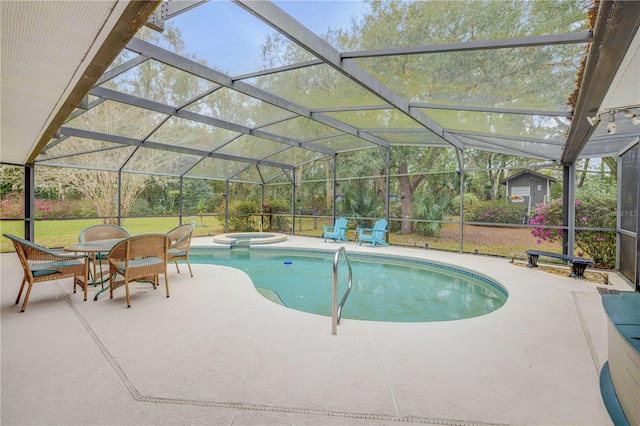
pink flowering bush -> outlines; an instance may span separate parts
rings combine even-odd
[[[605,228],[616,228],[616,190],[600,183],[593,183],[576,191],[576,227]],[[575,239],[575,244],[578,249],[577,255],[592,258],[598,266],[611,268],[615,266],[616,237],[614,232],[583,230],[576,230]],[[545,241],[557,241],[562,239],[562,230],[553,226],[562,226],[562,199],[556,199],[544,204],[537,205],[530,220],[530,225],[541,225],[546,226],[532,229],[532,235],[537,238],[539,244]]]
[[[562,226],[562,199],[556,199],[544,204],[538,204],[533,211],[533,214],[530,220],[530,225],[547,225],[545,226],[555,225]],[[537,243],[540,244],[545,241],[555,241],[561,239],[562,235],[562,230],[559,228],[544,228],[534,228],[532,231],[532,235],[537,238]],[[578,200],[576,200],[576,205],[578,205]]]
[[[57,200],[44,200],[34,199],[35,209],[35,217],[48,219],[63,218],[88,217],[95,215],[91,202],[79,200],[65,200],[61,201]],[[13,196],[2,199],[0,214],[0,218],[24,218],[24,202],[22,196]]]

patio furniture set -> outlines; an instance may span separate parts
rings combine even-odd
[[[73,289],[75,293],[78,286],[84,289],[84,300],[87,300],[88,285],[101,285],[102,289],[95,295],[94,300],[108,288],[112,298],[114,289],[125,286],[127,308],[131,306],[130,299],[129,283],[135,281],[147,281],[157,288],[160,274],[164,276],[166,294],[169,298],[169,286],[167,274],[167,263],[174,262],[179,273],[178,261],[186,261],[191,277],[193,276],[189,260],[189,252],[194,225],[181,225],[164,234],[146,234],[131,236],[127,230],[119,226],[106,224],[92,226],[81,231],[78,243],[59,249],[50,249],[10,234],[2,234],[12,241],[22,266],[24,274],[16,302],[20,302],[23,291],[28,283],[21,311],[24,312],[34,283],[73,277]],[[109,287],[103,287],[107,282]]]
[[[375,223],[373,228],[357,228],[354,243],[357,239],[360,246],[364,242],[370,243],[373,249],[377,245],[388,246],[388,244],[384,238],[387,232],[388,223],[386,219],[378,219]],[[324,241],[331,239],[337,242],[347,242],[349,241],[345,234],[348,226],[347,218],[341,217],[336,219],[333,226],[324,226]]]

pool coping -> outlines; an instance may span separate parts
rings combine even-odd
[[[265,232],[231,232],[233,233],[218,234],[213,237],[213,243],[226,244],[233,246],[237,245],[239,238],[235,238],[233,237],[246,236],[244,237],[253,236],[257,236],[254,238],[249,238],[249,245],[254,245],[271,244],[288,240],[287,239],[287,235],[281,233]],[[268,237],[264,236],[266,235],[271,235]]]

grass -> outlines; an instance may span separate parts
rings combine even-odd
[[[526,259],[526,250],[533,249],[555,252],[561,252],[561,246],[559,242],[538,244],[536,238],[531,235],[530,229],[524,228],[465,225],[463,231],[464,240],[463,245],[463,252],[472,253],[477,249],[479,254],[499,256],[510,258],[513,254],[516,259]],[[410,247],[424,248],[426,244],[432,249],[460,252],[460,232],[459,223],[444,224],[439,236],[426,237],[416,234],[403,235],[396,232],[389,233],[389,241],[391,245]],[[303,219],[301,231],[300,224],[296,219],[296,234],[317,237],[323,237],[323,225],[332,225],[328,222],[315,225],[311,219]],[[352,242],[355,237],[355,230],[349,229],[346,235]]]
[[[35,221],[35,243],[51,248],[63,247],[77,242],[79,233],[88,226],[104,223],[99,219],[80,219],[76,220],[59,220]],[[123,221],[122,226],[133,235],[148,233],[164,233],[179,225],[179,219],[175,217],[158,217],[154,218],[128,218]],[[197,218],[193,236],[205,236],[218,234],[223,232],[224,224],[219,221],[217,217],[206,216],[202,218]],[[24,236],[22,221],[11,221],[1,220],[0,225],[1,233],[9,233],[20,237]],[[0,251],[4,252],[13,251],[13,244],[6,238],[1,238],[0,243]],[[192,218],[185,218],[182,223],[190,223]]]
[[[497,255],[509,258],[513,254],[516,259],[526,259],[525,250],[530,249],[538,249],[548,251],[562,251],[559,243],[538,245],[528,228],[489,227],[465,225],[463,251],[473,253],[477,249],[479,254]],[[64,220],[36,221],[35,227],[36,243],[52,248],[65,246],[75,243],[81,230],[89,226],[102,223],[101,219],[82,219],[78,220]],[[453,223],[444,226],[439,236],[425,237],[417,234],[403,235],[391,231],[389,238],[392,245],[424,248],[427,243],[430,249],[437,249],[458,252],[460,248],[459,237],[459,224]],[[147,233],[165,233],[180,223],[178,217],[156,217],[152,218],[126,218],[122,224],[132,235]],[[194,217],[183,218],[183,223],[189,223],[195,219],[196,225],[193,236],[212,236],[224,232],[224,222],[215,216]],[[296,235],[323,237],[323,226],[333,224],[330,219],[300,218],[295,221]],[[22,222],[2,220],[0,224],[1,232],[23,236]],[[0,241],[0,251],[5,252],[12,251],[13,247],[10,240],[3,237]],[[355,237],[355,229],[348,229],[347,236],[352,242]]]

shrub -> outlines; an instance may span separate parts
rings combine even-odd
[[[158,203],[151,206],[151,214],[155,216],[160,216],[170,213],[165,205],[161,203]]]
[[[429,222],[416,222],[413,226],[414,231],[420,235],[425,236],[432,236],[439,235],[443,225],[442,221],[444,212],[441,203],[436,203],[432,195],[424,193],[414,201],[412,206],[413,210],[413,217],[420,220],[424,220]]]
[[[281,200],[273,200],[264,203],[262,210],[266,213],[270,213],[274,215],[270,217],[269,223],[270,227],[267,229],[270,231],[289,231],[289,220],[291,209],[289,203]]]
[[[252,214],[259,213],[260,210],[259,203],[252,201],[235,201],[229,204],[229,226],[230,230],[240,232],[250,232],[258,229],[256,219]]]
[[[18,197],[12,196],[6,198],[2,200],[0,213],[0,217],[5,218],[20,218],[24,217],[24,201]]]
[[[616,228],[616,190],[606,183],[592,182],[576,190],[575,208],[576,212],[576,227],[604,228]],[[575,237],[575,245],[579,249],[578,256],[586,254],[595,261],[597,265],[610,268],[615,266],[615,259],[616,237],[614,232],[609,232],[585,230],[576,230]],[[530,223],[533,225],[562,226],[562,199],[556,199],[548,203],[537,205]],[[532,229],[532,235],[536,237],[539,244],[545,241],[556,241],[562,239],[562,230],[558,228],[541,228]]]
[[[48,219],[65,218],[92,217],[95,213],[91,202],[83,200],[75,200],[71,201],[65,200],[60,201],[56,200],[46,200],[34,199],[35,215],[36,218],[44,218]],[[2,202],[0,217],[5,218],[24,218],[24,201],[21,196],[5,198]]]
[[[526,213],[525,207],[521,204],[507,202],[503,200],[494,200],[490,201],[481,201],[474,203],[467,210],[465,207],[464,220],[468,222],[499,223],[510,224],[522,224]]]
[[[149,205],[148,201],[142,198],[137,198],[134,202],[129,212],[129,216],[147,216],[151,215],[152,211]]]
[[[480,201],[476,195],[472,193],[464,193],[463,197],[464,207],[467,210],[471,208]],[[460,210],[460,195],[453,197],[452,204],[452,213],[459,216]]]

